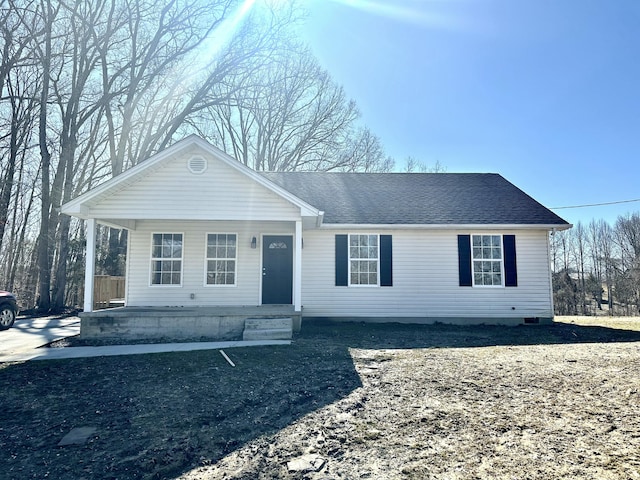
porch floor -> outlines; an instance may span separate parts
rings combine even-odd
[[[108,309],[98,310],[91,312],[82,312],[81,315],[86,317],[106,315],[111,316],[124,316],[132,314],[146,316],[184,315],[185,316],[196,314],[196,315],[209,314],[215,316],[240,315],[251,315],[262,316],[277,315],[290,316],[295,315],[294,305],[249,305],[247,306],[182,306],[178,307],[164,306],[127,306]]]

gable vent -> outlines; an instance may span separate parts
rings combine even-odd
[[[188,163],[188,167],[191,173],[196,174],[202,174],[207,168],[207,160],[202,157],[198,156],[194,156],[189,159]]]

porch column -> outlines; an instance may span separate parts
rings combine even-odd
[[[85,271],[84,294],[84,312],[91,312],[93,309],[95,266],[96,246],[96,220],[92,218],[86,220],[85,224],[86,228],[86,258]]]
[[[301,296],[302,274],[302,220],[296,221],[295,228],[295,247],[294,270],[294,308],[295,312],[301,312]]]

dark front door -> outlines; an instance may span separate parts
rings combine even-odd
[[[293,268],[292,236],[263,236],[262,300],[262,304],[292,304]]]

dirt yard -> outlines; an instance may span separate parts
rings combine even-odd
[[[640,479],[640,320],[579,319],[549,326],[477,327],[340,324],[305,325],[292,346],[225,350],[236,366],[232,368],[218,351],[69,360],[0,365],[0,466],[0,478],[111,479],[432,479]],[[83,445],[58,446],[60,440],[77,426],[97,429]]]

